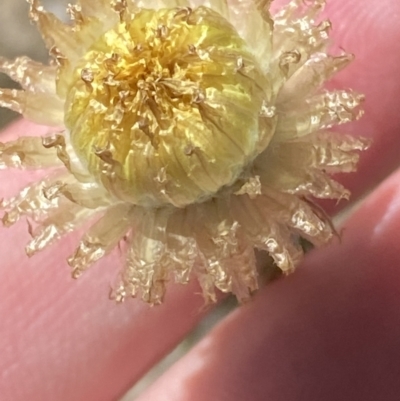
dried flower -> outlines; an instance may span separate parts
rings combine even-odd
[[[215,299],[215,288],[236,294],[243,301],[258,287],[253,248],[266,250],[283,273],[292,271],[303,255],[301,238],[319,246],[329,241],[333,234],[332,225],[311,199],[348,197],[349,193],[330,177],[330,173],[354,171],[359,152],[367,147],[366,141],[334,133],[327,129],[359,118],[362,96],[349,91],[337,90],[330,92],[322,89],[324,82],[351,62],[352,55],[327,55],[329,21],[314,23],[325,2],[293,0],[272,17],[269,11],[270,0],[137,0],[81,0],[68,8],[72,24],[65,24],[43,9],[38,0],[28,0],[31,6],[30,16],[37,24],[54,60],[47,67],[22,56],[14,61],[0,59],[0,69],[22,85],[22,90],[0,89],[0,105],[19,112],[32,121],[55,127],[53,133],[44,137],[25,137],[0,145],[1,168],[46,169],[46,178],[31,185],[14,198],[2,201],[4,226],[10,226],[24,216],[28,220],[32,239],[25,249],[29,257],[86,222],[92,222],[69,261],[75,278],[119,244],[126,256],[120,283],[114,291],[115,299],[139,295],[148,303],[161,303],[165,290],[165,283],[173,276],[177,282],[186,283],[192,274],[198,277],[206,299]]]

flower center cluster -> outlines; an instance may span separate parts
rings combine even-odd
[[[74,78],[68,93],[66,105],[66,125],[70,132],[72,143],[78,155],[91,173],[118,199],[140,205],[152,207],[171,204],[179,207],[209,199],[223,187],[234,183],[245,167],[256,155],[259,138],[259,116],[268,86],[247,46],[227,20],[209,8],[201,7],[195,9],[181,8],[153,10],[143,9],[129,17],[95,41],[84,57],[75,68]]]

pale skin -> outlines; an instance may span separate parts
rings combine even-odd
[[[399,400],[400,390],[400,179],[400,170],[393,172],[400,163],[400,51],[400,3],[396,0],[331,0],[327,13],[333,24],[333,38],[337,45],[356,54],[356,62],[332,81],[335,87],[349,87],[366,94],[365,117],[357,123],[344,127],[340,130],[374,139],[372,149],[363,155],[358,173],[338,178],[354,193],[353,200],[373,188],[372,192],[344,226],[342,242],[311,253],[296,273],[261,290],[251,303],[240,308],[225,319],[188,354],[168,371],[140,397],[140,401],[265,401]],[[116,401],[145,372],[178,343],[201,319],[203,301],[195,284],[184,286],[170,285],[164,306],[151,308],[138,300],[130,300],[121,305],[108,301],[107,294],[119,263],[115,254],[98,264],[76,282],[70,278],[65,259],[76,243],[78,235],[73,234],[30,260],[24,255],[23,246],[28,239],[26,223],[22,221],[13,228],[0,230],[1,256],[0,283],[0,392],[2,401]],[[19,172],[1,172],[2,196],[11,195],[33,176]],[[20,120],[1,134],[2,141],[33,132],[43,133],[47,130]],[[328,205],[333,214],[338,208]]]

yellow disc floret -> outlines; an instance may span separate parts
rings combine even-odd
[[[210,198],[222,188],[233,184],[259,152],[272,133],[260,127],[260,119],[266,100],[270,98],[270,86],[244,41],[222,16],[205,6],[194,9],[181,8],[138,11],[96,40],[75,69],[74,76],[68,90],[65,119],[75,151],[93,176],[116,198],[139,205],[152,207],[171,205],[181,207]]]

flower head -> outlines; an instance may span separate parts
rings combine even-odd
[[[0,59],[0,69],[22,85],[22,90],[0,90],[0,105],[17,111],[33,121],[55,127],[52,134],[42,137],[22,137],[12,142],[0,144],[0,166],[4,168],[44,169],[49,172],[42,181],[33,183],[14,198],[2,201],[3,225],[10,226],[24,216],[28,219],[32,239],[26,247],[27,254],[32,255],[87,222],[91,224],[68,261],[76,277],[120,244],[125,256],[120,282],[114,292],[116,299],[139,295],[149,303],[161,303],[169,278],[185,284],[193,274],[197,277],[207,299],[215,299],[215,288],[233,293],[243,301],[258,287],[254,248],[267,251],[277,266],[285,272],[292,271],[303,255],[302,238],[317,246],[328,242],[334,233],[331,223],[313,202],[313,198],[340,199],[350,194],[328,174],[354,171],[359,152],[367,147],[366,141],[334,133],[330,128],[359,118],[361,96],[350,91],[322,89],[324,82],[351,62],[352,56],[345,54],[334,56],[327,54],[330,25],[328,21],[314,23],[325,2],[293,0],[272,17],[269,11],[270,0],[211,0],[204,2],[193,0],[80,0],[68,9],[72,23],[65,24],[43,9],[38,0],[29,0],[30,16],[37,24],[54,60],[50,65],[41,65],[23,56],[13,61]]]

